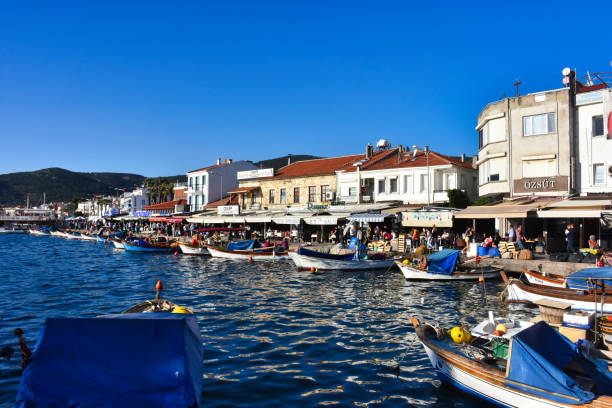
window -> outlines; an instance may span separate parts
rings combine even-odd
[[[308,202],[315,202],[316,200],[316,187],[314,186],[309,186],[309,189]]]
[[[420,187],[420,192],[423,193],[428,191],[428,183],[429,183],[427,174],[422,174],[420,177],[421,184]]]
[[[460,178],[460,189],[466,189],[465,180],[465,175],[462,174]]]
[[[489,177],[489,182],[495,181],[499,181],[500,179],[499,173],[495,173],[497,174],[490,174]]]
[[[188,203],[191,207],[192,201],[192,196],[189,196],[188,199]]]
[[[385,181],[384,179],[380,179],[379,181],[378,179],[378,194],[385,193]]]
[[[327,195],[328,187],[330,186],[325,185],[323,186],[321,186],[321,201],[327,200]]]
[[[413,183],[413,175],[406,175],[405,178],[404,192],[408,194],[413,194],[414,190]]]
[[[604,134],[604,122],[603,117],[604,116],[600,115],[598,116],[594,116],[592,119],[592,136],[603,136]]]
[[[349,187],[349,196],[356,196],[357,194],[357,187]]]
[[[203,193],[201,196],[201,202],[202,204],[206,203],[205,195]]]
[[[605,184],[605,176],[604,165],[602,164],[594,164],[593,167],[593,175],[594,184],[598,185]]]
[[[300,203],[300,189],[299,187],[295,187],[293,193],[293,202],[297,204]]]
[[[286,189],[282,188],[284,189],[280,189],[280,204],[286,204]]]
[[[453,173],[447,173],[446,175],[445,173],[446,181],[446,188],[447,190],[451,190],[456,188],[456,184],[455,179],[456,181],[455,174]]]
[[[479,134],[479,148],[481,148],[489,143],[488,131],[489,127],[489,123],[487,122],[486,124],[482,126],[478,132]]]
[[[269,192],[269,202],[270,204],[274,204],[275,198],[275,191],[274,189],[270,189]]]
[[[489,182],[500,181],[504,181],[508,178],[506,177],[507,171],[507,161],[505,157],[496,158],[490,159],[481,164],[479,167],[480,184],[482,185]]]
[[[397,193],[398,191],[398,181],[397,177],[395,177],[390,179],[390,193]]]
[[[549,159],[547,160],[524,160],[522,164],[523,176],[525,178],[543,177],[552,176],[556,176],[556,159]]]
[[[189,186],[192,187],[193,183],[193,177],[189,177]]]
[[[203,186],[206,185],[206,175],[202,175],[202,181],[201,183]]]
[[[556,132],[556,115],[553,113],[544,114],[528,116],[523,117],[524,129],[524,136],[542,135]]]

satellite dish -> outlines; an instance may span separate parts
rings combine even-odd
[[[565,76],[568,76],[570,74],[571,70],[569,67],[567,67],[562,70],[562,74]]]

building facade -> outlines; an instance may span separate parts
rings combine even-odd
[[[251,161],[240,161],[234,162],[230,159],[226,159],[224,163],[218,158],[217,164],[200,169],[194,170],[187,173],[187,202],[191,212],[203,211],[206,205],[212,202],[218,201],[227,195],[229,191],[235,189],[238,185],[236,174],[241,171],[256,170],[257,168]]]
[[[149,205],[149,200],[145,185],[130,192],[126,192],[121,196],[120,201],[120,214],[131,214],[135,212],[143,211],[144,207]]]

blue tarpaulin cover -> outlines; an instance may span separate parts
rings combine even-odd
[[[23,373],[16,401],[16,407],[48,407],[52,406],[73,407],[192,407],[201,399],[203,346],[196,320],[193,315],[162,313],[134,313],[90,318],[48,318],[42,329],[30,362]]]
[[[308,256],[319,258],[327,259],[342,260],[351,260],[355,257],[354,252],[349,253],[340,255],[336,254],[332,254],[324,253],[317,251],[310,250],[302,247],[300,247],[297,251],[298,254]]]
[[[586,290],[595,288],[596,281],[603,280],[606,285],[612,286],[612,267],[602,267],[600,268],[588,268],[573,273],[567,277],[567,286],[572,289]],[[601,283],[597,284],[601,286]]]
[[[459,251],[450,249],[445,249],[433,253],[427,256],[427,268],[428,272],[436,274],[441,274],[450,275],[454,271],[457,260],[459,255]]]
[[[512,339],[511,354],[509,361],[510,366],[507,378],[506,385],[525,392],[563,403],[576,404],[585,403],[594,399],[596,395],[579,387],[575,380],[563,371],[570,362],[577,364],[590,374],[596,384],[596,388],[600,394],[608,395],[612,389],[612,376],[597,365],[594,361],[584,357],[578,347],[544,322],[540,322],[514,335]]]
[[[233,242],[229,243],[228,247],[226,248],[229,250],[250,250],[255,248],[255,246],[256,240],[247,240],[245,241],[241,241]]]

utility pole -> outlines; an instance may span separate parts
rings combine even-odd
[[[518,78],[516,78],[515,83],[512,85],[516,86],[516,90],[517,96],[518,97],[520,96],[519,91],[519,85],[523,83],[521,82],[520,82]]]
[[[431,182],[430,178],[429,159],[429,147],[425,145],[425,150],[427,166],[427,205],[430,206],[430,188]]]

